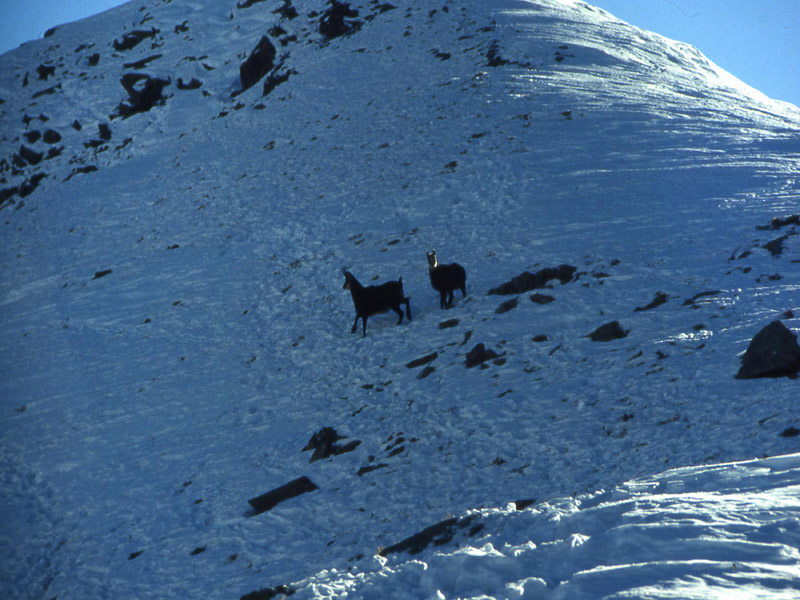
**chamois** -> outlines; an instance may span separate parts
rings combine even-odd
[[[462,296],[466,296],[466,273],[464,268],[460,265],[456,263],[444,265],[438,265],[435,248],[431,251],[426,253],[429,266],[429,273],[432,286],[440,295],[440,307],[444,309],[452,306],[454,298],[454,291],[458,289],[462,290]]]
[[[397,325],[401,324],[403,319],[402,304],[406,305],[406,315],[409,321],[412,321],[409,299],[404,296],[401,276],[398,281],[391,281],[378,285],[364,287],[347,269],[341,269],[346,280],[342,288],[350,291],[356,311],[356,316],[350,333],[355,333],[359,318],[363,320],[363,328],[362,337],[366,335],[367,318],[372,315],[386,312],[391,309],[399,315]]]

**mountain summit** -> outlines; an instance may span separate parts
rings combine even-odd
[[[0,57],[0,320],[0,435],[1,587],[16,598],[282,597],[589,597],[691,595],[701,588],[793,591],[797,578],[797,380],[790,377],[735,378],[751,339],[772,322],[790,343],[798,329],[800,108],[771,100],[718,68],[694,48],[631,26],[584,2],[557,0],[440,3],[316,0],[137,0],[83,21],[67,24]],[[371,315],[365,337],[349,333],[356,313],[341,270],[346,269],[365,286],[401,279],[413,320]],[[444,310],[430,281],[426,253],[434,249],[440,264],[459,263],[466,271],[466,294]]]

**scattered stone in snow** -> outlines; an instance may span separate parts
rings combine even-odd
[[[787,239],[796,235],[796,232],[790,232],[763,245],[762,247],[770,252],[773,256],[777,257],[782,255],[783,251],[783,244]]]
[[[493,295],[511,295],[520,294],[533,289],[546,287],[550,281],[557,279],[563,285],[573,280],[577,268],[568,264],[563,264],[555,268],[547,267],[535,273],[525,272],[498,286],[489,290],[488,294]]]
[[[427,377],[435,371],[435,367],[431,366],[433,365],[428,365],[418,374],[417,378],[419,379],[423,379]]]
[[[193,77],[189,82],[185,82],[180,76],[177,81],[177,88],[181,90],[191,90],[200,88],[202,85],[201,81]]]
[[[115,50],[120,51],[129,50],[133,48],[145,39],[155,37],[156,34],[160,33],[160,29],[152,28],[149,30],[135,30],[124,34],[121,40],[114,39],[113,46]]]
[[[439,325],[438,325],[440,329],[452,328],[458,325],[459,321],[458,319],[452,318],[454,319],[450,319],[440,322]]]
[[[36,165],[41,161],[43,157],[43,153],[37,152],[31,149],[24,145],[21,145],[19,151],[19,156],[26,161],[29,165]]]
[[[756,229],[763,230],[775,230],[790,225],[795,225],[800,226],[800,215],[794,214],[787,217],[774,217],[769,225],[765,226],[757,226]]]
[[[100,52],[96,52],[90,56],[86,60],[87,64],[91,67],[95,67],[100,64]]]
[[[320,19],[319,32],[328,40],[345,35],[351,34],[358,30],[363,24],[361,21],[353,20],[359,14],[357,10],[351,8],[348,4],[334,0],[329,0],[330,6]]]
[[[417,359],[415,359],[405,364],[407,368],[415,368],[430,363],[438,357],[438,352],[435,351],[432,353]]]
[[[157,104],[163,103],[166,99],[163,95],[163,88],[170,84],[170,80],[150,76],[145,74],[135,73],[125,73],[119,81],[127,92],[129,97],[127,101],[120,102],[115,113],[111,115],[112,120],[116,115],[126,119],[135,114],[148,111]]]
[[[530,296],[530,300],[535,303],[543,305],[556,301],[555,297],[548,295],[539,293],[535,293]]]
[[[259,42],[239,68],[241,89],[233,94],[235,96],[245,91],[254,85],[273,69],[277,51],[274,46],[266,36],[262,36]]]
[[[372,465],[361,467],[356,474],[360,477],[372,471],[383,468],[387,468],[389,465],[385,463],[380,463],[376,465]]]
[[[626,337],[628,335],[629,331],[624,330],[618,321],[614,321],[599,327],[587,336],[593,341],[598,342],[606,342]]]
[[[483,363],[489,360],[500,358],[501,355],[499,355],[491,349],[487,350],[483,343],[478,343],[466,354],[466,364],[467,368],[471,368],[475,366]]]
[[[656,294],[654,299],[648,304],[642,307],[636,307],[633,312],[639,312],[649,310],[657,307],[667,302],[669,298],[668,294],[659,291]]]
[[[324,427],[313,435],[302,451],[314,450],[309,462],[312,463],[330,456],[334,456],[353,451],[357,447],[361,444],[360,440],[354,440],[342,446],[336,445],[336,442],[347,437],[340,435],[331,427]]]
[[[129,68],[138,70],[143,68],[149,63],[162,57],[162,54],[157,54],[147,57],[143,58],[137,61],[132,62],[123,64],[123,68]]]
[[[748,379],[764,377],[796,376],[800,369],[800,346],[798,346],[796,335],[780,321],[773,321],[754,336],[742,358],[742,364],[736,376],[737,379]]]
[[[786,429],[779,435],[782,437],[797,437],[800,433],[800,429],[799,429],[795,427],[790,427]]]
[[[286,585],[281,585],[274,588],[267,588],[255,591],[241,596],[240,600],[270,600],[279,595],[290,596],[294,594],[294,590]],[[257,2],[261,0],[253,0],[253,2]]]
[[[430,545],[439,546],[446,544],[452,541],[459,530],[463,530],[472,525],[468,533],[471,538],[477,535],[483,528],[483,524],[473,524],[477,515],[470,515],[465,517],[458,518],[454,517],[444,520],[421,531],[393,545],[379,550],[378,554],[384,557],[394,553],[407,552],[412,555],[420,553]]]
[[[319,489],[307,476],[302,476],[282,486],[271,491],[249,500],[248,501],[254,511],[251,516],[255,516],[270,510],[280,503],[284,501],[309,492]]]
[[[540,343],[548,341],[548,336],[544,334],[539,334],[535,336],[532,339],[533,342]]]
[[[50,144],[55,144],[61,141],[62,137],[59,133],[52,129],[48,129],[43,133],[42,139],[45,143]]]
[[[505,301],[499,305],[495,311],[496,314],[502,314],[510,311],[518,306],[518,296],[517,298],[513,298],[509,300]]]
[[[39,80],[46,80],[52,75],[54,75],[55,70],[55,66],[41,64],[36,68]]]
[[[700,308],[697,301],[703,298],[707,298],[711,296],[715,296],[720,294],[722,292],[719,290],[701,292],[697,294],[691,298],[684,301],[684,306],[691,306],[694,308]],[[705,300],[704,303],[709,303],[711,300]]]
[[[487,52],[487,65],[490,67],[497,67],[505,65],[510,63],[510,61],[503,58],[501,55],[498,41],[494,40],[491,44]]]

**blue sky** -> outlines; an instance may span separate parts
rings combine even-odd
[[[714,62],[740,79],[771,97],[800,105],[800,0],[594,0],[590,2],[635,25],[695,46]],[[0,52],[4,52],[28,40],[40,38],[47,29],[53,26],[85,17],[123,3],[119,0],[0,0],[0,12],[4,17],[0,25]]]

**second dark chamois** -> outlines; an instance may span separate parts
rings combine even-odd
[[[412,321],[409,298],[404,296],[401,276],[398,281],[391,281],[378,285],[364,287],[350,272],[344,269],[342,271],[345,278],[343,288],[350,291],[356,311],[356,316],[350,333],[356,332],[359,317],[363,322],[363,329],[362,336],[366,335],[367,318],[372,315],[386,312],[391,309],[399,315],[398,325],[402,323],[403,317],[401,305],[405,303],[407,319]]]
[[[466,297],[466,271],[462,266],[456,263],[441,265],[437,263],[436,251],[434,249],[427,253],[427,257],[429,266],[429,273],[432,286],[440,295],[440,308],[446,308],[452,306],[454,298],[454,291],[458,289],[462,291],[462,295]]]

